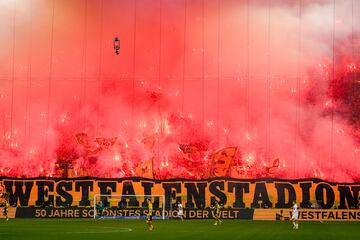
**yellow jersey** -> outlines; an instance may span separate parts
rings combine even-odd
[[[215,213],[218,214],[220,213],[220,206],[217,202],[215,205]]]
[[[148,216],[152,216],[153,212],[153,204],[150,202],[148,202]]]

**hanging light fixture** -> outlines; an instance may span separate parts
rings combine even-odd
[[[119,55],[120,46],[120,42],[118,37],[115,37],[114,40],[113,44],[114,42],[114,49],[116,54]]]

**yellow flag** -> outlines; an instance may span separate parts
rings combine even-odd
[[[229,147],[218,151],[213,155],[212,169],[212,173],[213,177],[222,177],[227,175],[230,165],[235,156],[237,148],[235,147]]]
[[[141,164],[138,165],[135,171],[136,176],[141,177],[147,178],[151,178],[152,180],[153,176],[152,161],[152,159],[146,161]]]

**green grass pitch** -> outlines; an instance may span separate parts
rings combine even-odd
[[[247,239],[252,240],[277,239],[304,240],[308,239],[325,240],[338,239],[336,240],[360,239],[360,222],[299,222],[299,230],[293,230],[291,221],[249,221],[233,220],[223,221],[223,225],[214,226],[212,220],[186,220],[182,222],[178,220],[154,220],[155,230],[149,233],[146,229],[146,224],[144,220],[139,220],[85,219],[11,219],[7,222],[3,219],[0,220],[0,239],[9,240],[40,240],[44,239],[49,240],[53,240],[57,239],[62,240],[85,240],[100,239],[111,240],[115,239],[120,240],[134,240],[138,239],[145,240],[151,239],[158,240],[185,239],[183,240],[200,239],[214,239],[218,240],[227,239]]]

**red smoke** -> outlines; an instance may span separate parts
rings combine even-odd
[[[213,176],[217,156],[224,156],[225,175],[240,178],[269,177],[292,178],[316,177],[333,181],[358,181],[360,177],[359,148],[359,36],[360,2],[354,1],[321,1],[300,1],[279,1],[218,1],[196,0],[156,1],[144,0],[130,1],[100,0],[78,1],[54,0],[54,7],[51,1],[2,1],[0,34],[2,41],[0,56],[0,113],[3,117],[0,129],[3,134],[0,156],[0,176],[89,176],[108,177],[139,176],[165,179],[177,177],[199,179]],[[114,37],[119,37],[121,45],[120,54],[116,56],[112,46]]]

